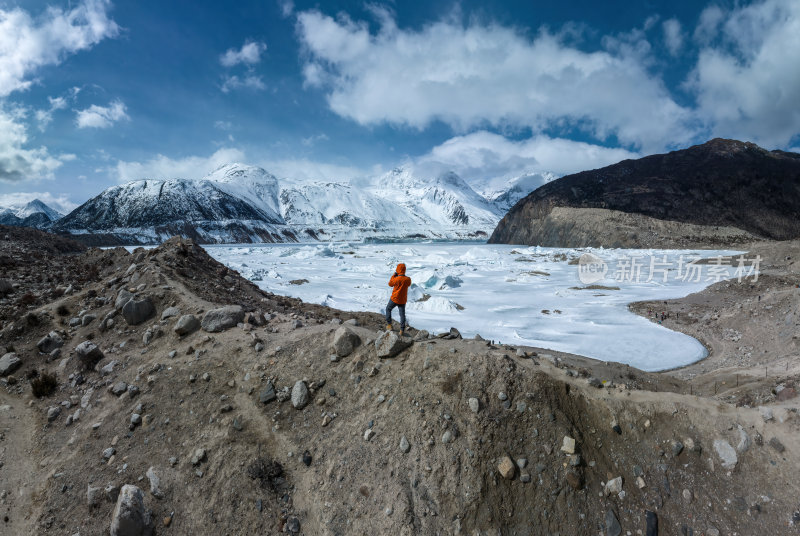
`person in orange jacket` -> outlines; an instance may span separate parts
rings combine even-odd
[[[407,293],[408,289],[411,284],[411,279],[405,275],[406,269],[405,263],[398,264],[395,272],[388,282],[388,286],[393,287],[391,297],[386,307],[386,314],[387,330],[392,331],[392,311],[396,306],[399,310],[400,324],[400,334],[403,335],[406,327],[405,307],[407,300]]]

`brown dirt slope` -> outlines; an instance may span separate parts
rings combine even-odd
[[[688,384],[682,379],[539,349],[499,347],[482,340],[430,338],[411,329],[417,342],[392,359],[378,359],[373,341],[382,332],[379,314],[353,315],[266,294],[213,260],[191,241],[173,239],[152,251],[92,250],[60,260],[65,264],[97,266],[97,277],[72,281],[71,291],[53,298],[43,288],[24,316],[3,316],[0,342],[21,357],[23,366],[2,379],[0,394],[0,467],[2,527],[9,534],[106,534],[114,511],[113,489],[127,483],[142,488],[158,534],[506,534],[602,534],[645,533],[648,511],[658,518],[659,534],[796,534],[800,446],[796,413],[785,408],[766,422],[759,410],[708,397],[683,394]],[[237,326],[212,334],[201,329],[180,338],[172,329],[182,314],[198,315],[227,303],[241,305],[248,313]],[[109,316],[122,289],[153,302],[156,314],[141,324],[129,325],[122,315]],[[361,342],[351,354],[332,360],[332,341],[342,319],[352,319],[346,326]],[[87,339],[97,344],[105,356],[90,370],[81,365],[73,349]],[[55,374],[59,384],[52,394],[35,399],[30,383],[47,372]],[[65,340],[59,353],[41,354],[36,343],[53,329]],[[309,404],[298,410],[288,398],[298,380],[309,386]],[[739,450],[726,468],[718,451],[723,442]],[[565,436],[575,439],[575,454],[562,451]],[[498,470],[507,455],[507,478]],[[21,284],[4,301],[26,291]],[[180,315],[161,319],[172,306]],[[148,472],[160,479],[153,491]]]

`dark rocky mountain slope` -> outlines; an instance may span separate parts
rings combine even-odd
[[[490,239],[490,243],[513,243],[548,246],[579,247],[583,246],[662,247],[733,244],[755,238],[783,240],[800,237],[800,154],[781,151],[768,151],[754,144],[732,140],[714,139],[709,142],[682,150],[625,161],[603,168],[570,175],[544,185],[517,203],[499,223]]]

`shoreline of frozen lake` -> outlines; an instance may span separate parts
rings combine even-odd
[[[393,243],[366,244],[345,242],[324,244],[205,245],[210,255],[258,285],[263,290],[345,310],[382,312],[391,292],[387,282],[398,262],[405,262],[412,281],[407,308],[408,324],[435,334],[456,326],[465,337],[480,336],[507,344],[534,346],[572,353],[604,361],[618,361],[650,372],[686,366],[707,356],[706,348],[696,339],[671,330],[629,311],[627,305],[634,301],[678,298],[701,290],[716,281],[737,276],[736,266],[690,262],[696,259],[740,254],[724,250],[638,250],[589,248],[573,249],[463,243]],[[608,271],[589,271],[579,278],[579,258],[587,253],[595,256],[592,263]],[[289,281],[308,280],[299,286]]]

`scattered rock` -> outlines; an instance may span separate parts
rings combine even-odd
[[[90,508],[99,505],[103,497],[103,493],[101,487],[94,487],[88,484],[87,489],[87,504]]]
[[[241,306],[235,305],[210,310],[205,313],[201,322],[201,326],[204,331],[214,333],[223,331],[236,326],[244,320],[244,313]]]
[[[268,381],[264,389],[260,392],[259,397],[259,401],[265,404],[274,401],[277,397],[273,383],[270,381]]]
[[[96,364],[105,357],[103,353],[96,344],[90,341],[84,341],[75,348],[76,355],[85,368],[89,370],[93,369]]]
[[[510,457],[506,455],[502,457],[497,466],[498,471],[504,479],[510,480],[514,478],[516,470],[516,466]]]
[[[127,386],[126,382],[122,381],[117,381],[112,387],[111,391],[114,395],[119,397],[120,396],[127,390]]]
[[[656,513],[652,511],[646,510],[645,514],[646,518],[646,529],[645,536],[658,536],[658,518]],[[705,533],[709,536],[712,534],[708,531]]]
[[[764,422],[768,422],[772,420],[773,420],[774,417],[772,408],[761,406],[758,409],[761,415]]]
[[[575,452],[576,443],[574,438],[565,435],[562,441],[561,451],[567,454],[574,454]]]
[[[22,360],[13,352],[9,352],[0,357],[0,377],[6,376],[10,374],[22,365]]]
[[[409,338],[400,336],[396,333],[392,331],[388,331],[381,334],[375,341],[375,345],[377,357],[382,358],[390,358],[395,356],[413,344],[413,340]]]
[[[604,386],[602,382],[597,378],[593,377],[591,377],[587,379],[588,386],[589,385],[596,388],[601,388]]]
[[[178,308],[173,306],[174,307],[168,307],[163,311],[161,316],[161,320],[164,320],[180,315],[180,311]]]
[[[468,399],[468,403],[470,410],[474,413],[478,413],[480,410],[480,401],[476,398],[473,397]]]
[[[61,412],[61,407],[59,406],[53,406],[47,409],[47,418],[48,422],[51,422],[58,418]]]
[[[743,453],[747,451],[750,447],[752,443],[751,439],[744,429],[738,425],[739,441],[735,450],[739,453]]]
[[[121,490],[113,513],[110,528],[110,532],[111,536],[149,536],[153,534],[154,528],[152,518],[149,512],[145,510],[144,503],[144,495],[141,489],[132,485],[124,485]]]
[[[128,325],[138,325],[144,322],[150,318],[155,314],[155,308],[152,301],[149,297],[146,297],[141,299],[132,299],[125,303],[122,308],[121,313]]]
[[[406,437],[402,435],[399,445],[400,452],[407,453],[410,451],[410,445]]]
[[[717,439],[713,441],[713,446],[718,456],[722,462],[722,467],[728,469],[732,469],[736,466],[738,459],[736,452],[727,440]]]
[[[375,432],[371,429],[367,429],[364,433],[363,437],[365,441],[369,441],[375,436]]]
[[[619,522],[616,515],[613,511],[609,509],[605,515],[605,536],[620,536],[622,530]]]
[[[622,477],[616,477],[606,482],[604,489],[606,495],[614,494],[618,494],[623,491],[623,482]]]
[[[37,347],[40,352],[49,354],[55,350],[63,346],[63,339],[56,331],[52,331],[47,335],[45,336],[37,342]]]
[[[294,385],[291,392],[291,401],[294,408],[299,409],[303,409],[308,404],[310,397],[308,388],[305,382],[299,379]]]
[[[123,308],[126,303],[135,297],[135,295],[127,290],[123,289],[118,292],[117,298],[115,302],[115,310],[119,311]]]
[[[206,450],[202,448],[197,448],[194,452],[192,456],[190,461],[193,466],[199,465],[200,463],[206,459],[207,455]]]
[[[448,430],[444,432],[444,433],[441,440],[443,444],[447,444],[453,441],[453,435],[451,431]]]
[[[333,352],[339,357],[346,357],[352,353],[357,346],[361,344],[361,340],[359,336],[348,328],[344,326],[341,326],[335,331],[332,346]]]
[[[163,498],[164,496],[163,492],[160,489],[160,480],[156,474],[154,469],[152,466],[147,469],[146,475],[149,480],[150,484],[150,492],[154,497],[159,498]]]
[[[173,330],[177,335],[182,337],[190,334],[200,329],[201,325],[199,320],[193,314],[188,314],[180,317],[174,326]]]
[[[769,446],[779,453],[783,453],[785,450],[785,448],[781,441],[777,438],[776,437],[772,437],[768,442]]]
[[[678,457],[684,449],[684,444],[680,441],[676,441],[678,440],[672,442],[672,446],[671,448],[673,457]]]
[[[300,530],[300,524],[299,520],[295,517],[290,517],[287,521],[285,527],[288,532],[293,533],[298,533]]]

